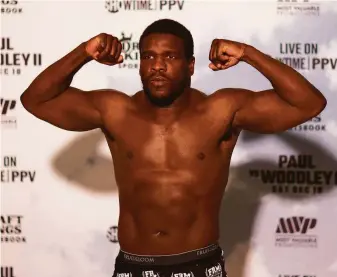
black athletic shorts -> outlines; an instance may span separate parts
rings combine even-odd
[[[225,264],[222,250],[219,245],[215,244],[207,247],[191,251],[173,255],[153,256],[134,255],[120,250],[115,262],[115,269],[113,277],[226,277]]]

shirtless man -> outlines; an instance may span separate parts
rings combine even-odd
[[[234,88],[220,89],[209,96],[191,87],[191,77],[194,72],[193,39],[189,31],[181,24],[173,20],[163,19],[153,23],[146,28],[140,39],[140,73],[143,89],[131,96],[112,89],[85,91],[70,86],[74,75],[84,65],[92,60],[111,66],[123,62],[122,46],[116,37],[106,34],[101,34],[81,44],[68,54],[47,68],[35,79],[21,96],[21,101],[26,110],[38,118],[65,130],[76,131],[85,131],[99,128],[104,133],[114,161],[116,179],[119,189],[120,214],[118,228],[120,252],[116,259],[114,276],[124,273],[131,273],[133,277],[173,277],[180,273],[209,277],[226,275],[222,251],[217,243],[219,238],[219,208],[227,181],[231,156],[241,130],[247,130],[259,133],[276,133],[285,131],[306,121],[319,114],[326,107],[326,100],[320,91],[294,70],[249,45],[223,39],[214,39],[209,54],[211,71],[224,70],[242,61],[254,67],[270,81],[274,89],[257,92]]]

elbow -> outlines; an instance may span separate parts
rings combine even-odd
[[[317,101],[314,109],[315,113],[314,117],[315,116],[319,114],[325,109],[327,105],[327,101],[325,97],[324,96],[320,96],[322,97],[318,100]]]
[[[323,96],[321,97],[315,101],[315,102],[310,108],[307,112],[309,119],[313,118],[317,116],[325,109],[327,105],[327,101],[325,97]]]
[[[20,97],[20,101],[23,107],[28,111],[30,110],[29,107],[29,101],[27,99],[27,94],[26,96],[25,91]]]
[[[27,93],[25,91],[20,97],[20,101],[23,107],[30,113],[32,113],[34,108],[34,104],[30,99]]]

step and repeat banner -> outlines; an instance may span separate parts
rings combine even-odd
[[[172,18],[184,24],[192,33],[195,43],[196,69],[192,81],[193,86],[209,94],[222,87],[239,87],[255,90],[271,89],[271,85],[259,72],[243,62],[225,71],[214,72],[209,69],[208,54],[213,38],[223,38],[243,42],[251,45],[296,69],[323,92],[328,101],[326,109],[316,117],[305,123],[281,134],[265,135],[243,132],[234,151],[230,172],[229,184],[224,195],[220,214],[221,232],[220,243],[224,250],[229,277],[337,277],[337,22],[337,1],[322,2],[309,0],[233,1],[144,0],[94,1],[30,1],[2,0],[1,5],[1,160],[1,277],[28,277],[111,276],[114,269],[114,260],[119,250],[118,231],[119,204],[112,159],[101,131],[77,132],[64,131],[38,119],[26,111],[20,103],[20,96],[37,75],[49,65],[65,55],[81,43],[102,32],[117,36],[122,42],[125,53],[124,64],[112,67],[92,62],[84,66],[75,76],[72,85],[85,90],[107,88],[119,89],[131,95],[142,87],[138,73],[139,63],[138,40],[145,27],[159,18]]]

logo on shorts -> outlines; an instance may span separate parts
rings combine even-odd
[[[171,277],[194,277],[194,274],[191,272],[187,273],[172,273]]]
[[[154,271],[150,270],[148,271],[143,271],[142,274],[143,277],[160,277],[159,273],[155,273]]]
[[[117,273],[117,276],[115,277],[132,277],[132,273],[130,272],[128,273]]]
[[[218,263],[218,264],[210,268],[207,268],[205,273],[207,277],[222,277],[222,268],[220,263]]]

